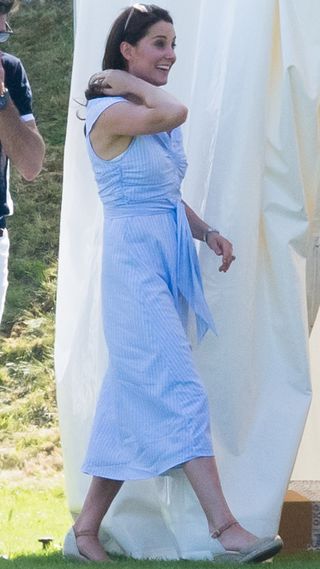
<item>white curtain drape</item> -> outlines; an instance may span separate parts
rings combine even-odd
[[[203,0],[188,3],[182,0],[163,0],[160,5],[171,10],[178,38],[177,60],[168,88],[186,103],[191,111],[184,132],[189,168],[184,187],[184,199],[211,224],[233,241],[238,259],[227,275],[217,272],[218,260],[201,244],[199,252],[207,299],[217,322],[219,338],[209,334],[195,352],[196,363],[209,393],[214,444],[224,490],[233,512],[247,528],[261,535],[277,531],[282,503],[295,460],[311,402],[311,375],[315,394],[293,475],[294,479],[320,479],[319,427],[320,317],[316,320],[319,299],[320,169],[319,120],[320,80],[320,6],[317,0],[226,0]],[[79,105],[89,76],[100,68],[107,30],[124,5],[122,1],[76,0],[76,27],[74,61],[66,144],[57,309],[56,366],[58,399],[68,499],[72,513],[79,512],[89,481],[80,471],[99,387],[109,358],[102,334],[99,287],[102,213],[85,148],[82,123],[76,114],[84,115],[85,109]],[[182,472],[147,481],[125,483],[103,524],[107,548],[140,557],[203,558],[207,556],[207,535],[205,518]],[[310,355],[308,335],[311,328]]]

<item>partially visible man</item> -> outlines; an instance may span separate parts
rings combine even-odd
[[[32,112],[32,94],[26,73],[19,59],[7,53],[0,51],[0,323],[2,317],[8,283],[8,272],[9,240],[6,225],[6,216],[12,214],[12,204],[9,191],[9,159],[23,177],[29,181],[33,180],[41,170],[45,149],[43,140],[38,131]],[[13,33],[7,21],[7,15],[17,5],[17,0],[0,0],[0,44],[6,42]]]

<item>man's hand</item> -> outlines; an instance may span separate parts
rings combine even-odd
[[[233,248],[232,244],[225,238],[221,235],[215,232],[210,232],[207,237],[207,243],[210,248],[214,251],[216,255],[223,257],[223,261],[219,269],[220,272],[227,272],[231,265],[231,263],[237,258],[233,254]]]

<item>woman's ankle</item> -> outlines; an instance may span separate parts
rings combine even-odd
[[[221,535],[229,529],[235,526],[240,526],[239,522],[235,519],[235,518],[231,517],[230,518],[219,525],[217,525],[209,527],[209,529],[211,537],[215,539],[220,538]]]
[[[74,533],[77,539],[79,537],[90,536],[94,536],[98,537],[99,530],[99,526],[95,524],[88,524],[88,523],[81,520],[76,520],[75,524],[73,526]]]

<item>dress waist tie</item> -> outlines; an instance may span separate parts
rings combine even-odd
[[[215,325],[207,303],[204,294],[198,257],[194,246],[193,239],[186,213],[184,204],[180,201],[176,204],[177,220],[178,256],[178,288],[195,314],[196,318],[197,334],[198,341],[199,343],[210,328],[216,335],[217,334]]]
[[[197,336],[199,343],[210,328],[216,334],[217,334],[215,325],[204,295],[199,263],[184,205],[181,199],[177,200],[172,200],[166,199],[155,202],[132,203],[119,206],[111,206],[108,204],[104,204],[104,213],[105,219],[162,214],[168,212],[172,212],[176,214],[177,233],[177,288],[195,314],[196,320]]]

